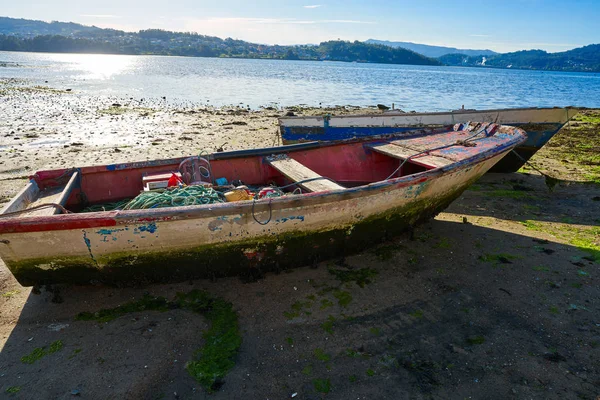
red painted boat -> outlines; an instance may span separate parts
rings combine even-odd
[[[178,280],[282,269],[309,264],[328,258],[355,252],[394,235],[440,212],[507,153],[527,139],[525,132],[517,128],[480,123],[456,125],[453,130],[425,130],[331,143],[307,143],[289,146],[218,153],[201,158],[160,160],[37,172],[28,184],[0,213],[0,256],[22,285],[67,282],[83,284],[93,282],[117,283]],[[211,191],[211,204],[182,205],[163,208],[132,209],[144,195],[144,185],[160,185],[167,177],[173,182],[181,180],[195,184],[179,190]],[[250,198],[230,202],[222,200],[227,196],[207,187],[239,180],[257,195],[227,193],[228,198]],[[136,198],[118,210],[81,212],[86,206]],[[162,189],[169,196],[178,192]]]

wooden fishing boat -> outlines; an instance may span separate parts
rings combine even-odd
[[[441,211],[513,148],[527,139],[521,129],[493,124],[458,125],[452,130],[442,129],[422,130],[400,135],[385,135],[334,143],[313,142],[288,146],[217,153],[206,156],[35,172],[28,185],[0,211],[0,256],[20,283],[26,285],[66,282],[86,284],[92,282],[117,283],[178,280],[284,269],[358,251],[407,229]],[[143,209],[128,209],[140,196],[155,193],[170,195],[176,191],[202,187],[208,191],[238,179],[250,188],[234,189],[261,192],[250,200],[220,202],[223,197],[233,198],[230,191],[209,204]],[[159,184],[162,175],[191,183],[187,187],[146,192],[143,185]],[[127,205],[115,210],[81,212],[85,207],[133,198]],[[260,189],[268,184],[272,189]]]
[[[311,116],[285,117],[279,119],[280,133],[284,144],[288,144],[309,141],[330,141],[413,130],[418,127],[434,127],[451,126],[457,123],[492,121],[499,124],[519,127],[527,132],[528,140],[514,149],[518,156],[513,153],[509,154],[492,168],[490,172],[499,172],[506,173],[515,172],[555,135],[579,110],[575,108],[567,107],[565,108],[525,108],[482,110],[469,110],[461,109],[449,112],[415,113],[388,112],[381,114],[333,116]]]

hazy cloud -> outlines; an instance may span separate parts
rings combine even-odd
[[[261,24],[337,24],[376,24],[372,21],[348,20],[339,20],[335,19],[321,20],[301,20],[293,18],[257,18],[235,17],[226,17],[224,18],[212,18],[201,20],[197,20],[197,22],[202,22],[213,23],[217,22],[228,23],[238,23]]]
[[[313,9],[318,8],[323,6],[321,5],[306,5],[302,7],[309,9]]]
[[[117,15],[101,14],[84,14],[79,16],[82,16],[80,17],[95,18],[120,18],[122,17]]]
[[[372,21],[349,20],[321,20],[319,21],[314,21],[317,23],[339,23],[358,24],[376,24],[376,22]]]
[[[369,34],[362,32],[376,26],[376,22],[349,19],[344,20],[308,18],[304,19],[294,18],[268,18],[246,17],[210,17],[208,18],[183,18],[171,22],[171,26],[162,26],[167,29],[176,26],[176,30],[192,31],[219,37],[231,37],[256,43],[271,44],[289,44],[318,43],[336,38],[347,40],[365,40]]]
[[[481,34],[472,34],[468,36],[472,37],[489,37],[489,35]]]

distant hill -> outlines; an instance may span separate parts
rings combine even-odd
[[[102,29],[92,26],[87,26],[71,22],[47,22],[35,20],[20,19],[5,17],[0,17],[0,34],[9,35],[13,35],[21,37],[33,37],[41,35],[61,35],[66,36],[81,35],[85,35],[96,32],[102,31]]]
[[[322,55],[323,59],[338,61],[348,61],[369,62],[403,64],[422,65],[442,65],[439,61],[424,56],[410,50],[399,48],[393,48],[385,45],[369,44],[362,42],[331,41],[321,43],[317,49]]]
[[[429,57],[437,58],[449,54],[464,54],[470,56],[476,56],[481,55],[486,56],[499,54],[490,50],[479,50],[459,49],[450,47],[426,45],[424,44],[418,44],[410,42],[399,42],[370,39],[365,42],[371,44],[379,44],[397,48],[399,47],[410,50]]]
[[[568,71],[591,72],[600,72],[600,44],[594,44],[578,48],[563,52],[551,53],[541,50],[530,50],[501,54],[490,56],[478,56],[474,57],[463,54],[450,54],[438,58],[438,60],[446,65],[461,66],[481,66],[501,68],[527,69],[534,70]]]
[[[448,47],[432,46],[403,42],[380,41],[371,39],[366,42],[329,41],[314,45],[299,45],[287,46],[258,44],[230,38],[225,39],[191,32],[174,32],[157,29],[151,29],[131,32],[87,26],[71,22],[48,22],[4,17],[0,17],[0,50],[13,51],[125,54],[147,54],[184,56],[303,60],[323,60],[357,62],[425,65],[473,66],[486,67],[563,71],[600,72],[600,43],[558,53],[550,53],[540,50],[530,50],[501,54],[488,50],[461,50]]]
[[[15,51],[77,53],[132,54],[146,54],[209,57],[226,57],[302,60],[322,60],[377,63],[429,65],[442,65],[440,62],[409,50],[359,42],[333,41],[324,42],[318,45],[302,45],[286,46],[257,44],[229,38],[225,39],[191,32],[174,32],[157,29],[142,30],[138,32],[131,32],[87,26],[70,22],[48,22],[0,17],[0,50]]]

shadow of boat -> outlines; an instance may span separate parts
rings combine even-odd
[[[452,203],[446,211],[459,214],[463,213],[475,216],[496,218],[505,220],[522,222],[531,221],[552,222],[579,225],[596,225],[600,223],[599,219],[590,218],[589,210],[599,207],[598,186],[592,183],[562,180],[550,190],[542,176],[529,174],[514,173],[512,174],[487,174],[465,191],[460,200]]]
[[[571,261],[586,254],[574,246],[548,240],[541,251],[538,238],[486,227],[436,219],[416,230],[413,241],[405,235],[336,264],[320,264],[319,268],[302,268],[289,273],[271,274],[256,283],[246,284],[235,278],[133,288],[64,286],[61,290],[62,304],[51,303],[52,293],[30,294],[23,288],[24,305],[12,330],[5,318],[5,343],[0,354],[3,394],[11,387],[19,387],[18,398],[72,398],[71,392],[90,398],[152,399],[176,393],[183,398],[209,398],[205,392],[185,371],[185,364],[202,344],[202,331],[208,327],[203,318],[182,310],[135,312],[106,323],[74,320],[78,313],[114,307],[142,297],[145,293],[172,298],[177,293],[199,288],[232,302],[239,316],[244,340],[234,369],[229,373],[222,388],[210,398],[289,396],[291,390],[315,394],[311,377],[328,375],[332,388],[342,397],[375,393],[380,399],[395,395],[422,396],[470,395],[481,399],[493,392],[504,398],[515,395],[530,397],[551,387],[553,391],[589,397],[595,394],[594,373],[582,374],[586,367],[593,371],[589,351],[597,331],[593,319],[595,306],[587,301],[598,294],[598,264],[583,259],[578,266]],[[337,281],[328,269],[359,270],[368,267],[378,274],[366,288]],[[29,364],[22,362],[22,357],[60,340],[62,348]],[[331,360],[327,363],[316,360],[312,354],[323,347]],[[342,307],[335,290],[347,293],[352,301]],[[10,298],[3,298],[3,310],[18,307]],[[362,384],[353,386],[347,378],[357,374]],[[291,319],[283,311],[300,309]],[[363,371],[374,371],[374,379],[366,379]],[[322,327],[330,320],[331,335]],[[310,364],[310,375],[301,372]],[[567,379],[564,370],[574,371]]]

